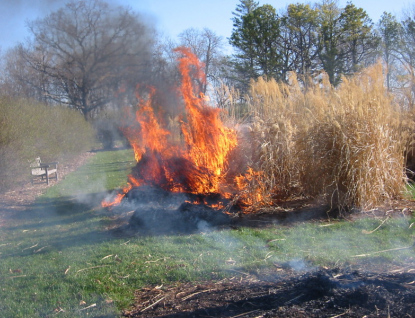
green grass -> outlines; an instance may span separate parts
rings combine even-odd
[[[413,249],[407,249],[373,254],[373,252],[411,245],[415,238],[414,227],[410,226],[415,220],[406,218],[390,219],[372,234],[363,234],[380,226],[381,220],[365,219],[354,222],[337,221],[330,224],[322,223],[299,223],[294,226],[270,226],[265,229],[245,228],[230,230],[212,231],[200,234],[120,237],[112,235],[106,228],[112,222],[108,213],[98,205],[110,190],[125,184],[127,174],[134,163],[131,150],[99,152],[84,166],[53,187],[24,212],[13,215],[4,228],[0,228],[0,307],[1,317],[44,317],[56,315],[60,317],[116,317],[133,302],[134,290],[150,285],[166,285],[175,282],[213,280],[240,273],[252,273],[275,269],[275,264],[288,262],[295,267],[325,265],[329,266],[366,259],[380,259],[397,262],[413,257]],[[372,254],[364,257],[355,257],[362,254]],[[83,310],[94,303],[96,306]]]

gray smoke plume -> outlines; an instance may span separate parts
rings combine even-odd
[[[0,48],[4,51],[11,48],[19,43],[24,42],[29,36],[27,25],[28,22],[43,17],[63,7],[72,0],[0,0]],[[107,1],[113,5],[120,5],[123,4],[119,1],[110,0],[112,1]]]
[[[62,0],[0,0],[0,47],[3,49],[8,49],[25,40],[29,35],[27,28],[27,22],[44,16],[55,10],[56,10],[65,5],[68,1]]]

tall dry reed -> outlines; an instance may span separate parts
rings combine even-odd
[[[367,209],[382,204],[388,199],[400,197],[406,183],[405,166],[405,151],[410,135],[412,122],[405,120],[406,114],[393,103],[392,98],[385,88],[382,66],[379,64],[364,70],[352,78],[344,78],[342,84],[335,88],[330,85],[326,75],[322,75],[321,81],[307,84],[307,89],[292,76],[288,84],[260,79],[252,82],[249,99],[249,108],[253,118],[251,126],[256,150],[251,159],[254,170],[262,171],[262,180],[257,180],[264,192],[263,196],[278,199],[286,199],[301,193],[310,197],[318,197],[323,198],[334,207]]]
[[[258,185],[267,192],[263,194],[264,198],[284,199],[292,195],[295,190],[299,188],[299,181],[298,166],[301,164],[297,155],[296,139],[298,134],[299,126],[302,120],[301,115],[303,97],[299,85],[292,76],[293,85],[278,83],[274,80],[267,81],[262,78],[251,82],[251,87],[249,97],[249,110],[253,117],[252,130],[255,142],[254,143],[257,150],[252,159],[254,165],[254,169],[263,172],[261,180],[258,180]]]

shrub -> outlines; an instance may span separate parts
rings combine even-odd
[[[40,156],[43,162],[58,161],[91,149],[94,136],[92,128],[77,111],[57,106],[52,107],[22,99],[13,99],[9,97],[0,97],[0,122],[1,126],[0,137],[0,189],[5,190],[14,185],[28,180],[29,172],[29,163]]]

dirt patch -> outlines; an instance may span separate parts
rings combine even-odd
[[[306,272],[297,272],[276,264],[275,270],[267,273],[234,277],[217,282],[208,282],[195,285],[190,283],[141,289],[136,291],[134,307],[124,312],[125,317],[167,317],[171,318],[190,317],[336,317],[415,317],[415,265],[411,259],[406,265],[380,264],[362,264],[333,269],[321,268],[310,269]]]
[[[64,162],[60,163],[58,168],[59,176],[59,181],[51,180],[48,186],[45,181],[42,183],[36,182],[33,186],[28,177],[28,182],[4,193],[0,193],[0,227],[2,227],[6,221],[9,214],[24,211],[29,206],[35,202],[36,198],[42,194],[49,187],[64,179],[66,175],[76,170],[86,162],[90,157],[94,156],[95,152],[87,152],[80,155],[68,162]]]

